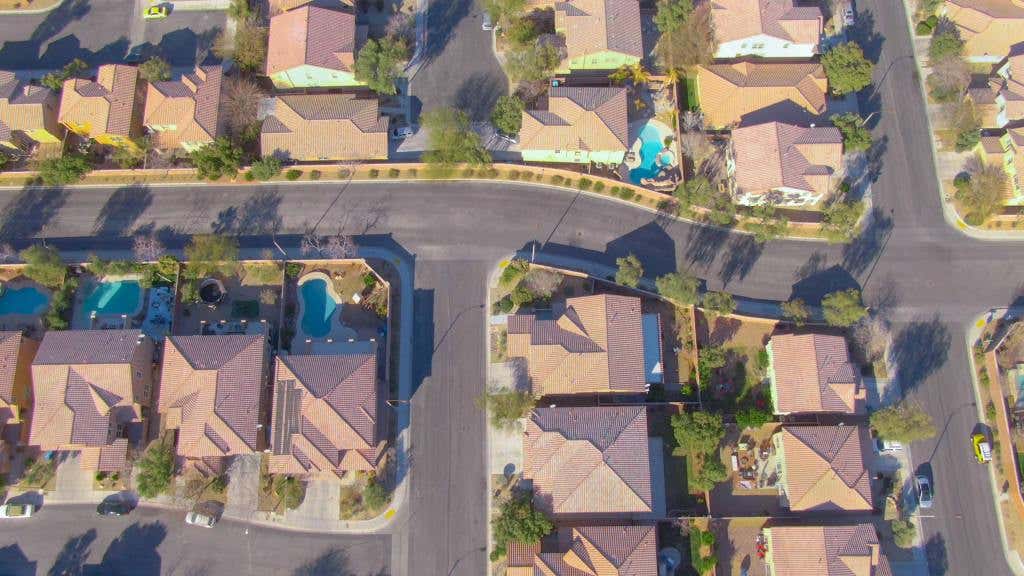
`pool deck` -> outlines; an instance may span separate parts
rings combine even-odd
[[[674,130],[662,122],[653,118],[634,122],[629,125],[629,136],[631,140],[630,152],[635,156],[633,161],[626,160],[624,163],[631,170],[640,166],[642,161],[640,153],[643,143],[639,135],[647,124],[656,128],[659,132],[662,143],[665,137],[672,136],[673,140],[668,149],[673,156],[672,163],[665,166],[669,168],[676,166],[680,157],[678,149],[678,144],[675,140]],[[666,150],[663,146],[662,153]]]
[[[301,293],[301,289],[297,291],[298,311],[295,340],[302,343],[307,340],[316,341],[333,341],[340,342],[355,338],[356,332],[340,323],[340,314],[346,302],[336,291],[331,276],[321,271],[311,271],[297,280],[296,285],[300,287],[307,282],[313,280],[321,280],[325,282],[327,295],[335,302],[336,306],[328,323],[330,329],[326,335],[318,337],[305,333],[302,327],[302,320],[305,314],[305,300]]]

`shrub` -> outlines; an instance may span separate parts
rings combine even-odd
[[[507,175],[507,178],[514,181],[519,179],[520,175],[519,171],[515,170],[510,170]]]
[[[137,464],[138,469],[135,478],[136,489],[143,498],[151,498],[167,490],[171,483],[173,474],[175,455],[172,444],[158,441],[151,445]]]
[[[462,173],[463,178],[471,178],[475,176],[475,170],[472,168],[465,168]]]
[[[272,156],[268,156],[253,162],[248,173],[247,172],[246,179],[250,174],[254,178],[264,181],[269,180],[279,174],[281,170],[281,161],[277,158]]]
[[[251,182],[256,180],[256,178],[253,173],[250,171],[244,174],[243,179],[248,182]]]
[[[585,191],[591,189],[593,182],[589,179],[585,178],[581,178],[578,182],[578,188]]]
[[[289,169],[285,174],[286,179],[290,181],[294,181],[299,179],[302,175],[302,171],[298,169]]]
[[[563,183],[564,179],[561,175],[553,175],[550,179],[551,183],[555,185],[560,185]]]
[[[399,177],[401,173],[400,169],[394,168],[392,168],[388,170],[388,177],[391,178],[395,178]]]
[[[287,277],[292,278],[297,278],[301,273],[303,269],[303,265],[301,263],[293,262],[288,262],[285,266],[285,273]]]
[[[491,521],[494,546],[491,557],[492,561],[506,554],[508,542],[520,542],[527,545],[538,543],[545,536],[554,530],[554,526],[550,520],[542,511],[535,509],[529,493],[512,497],[501,504],[497,516]]]
[[[417,178],[418,174],[418,170],[416,168],[412,168],[408,170],[408,176],[411,178]]]
[[[716,539],[714,533],[710,531],[702,531],[700,537],[700,541],[703,546],[710,547],[715,545]]]
[[[376,478],[371,478],[363,492],[363,501],[366,507],[375,510],[379,509],[386,505],[389,499],[389,495],[384,487]]]
[[[476,399],[477,406],[489,412],[491,427],[502,430],[513,430],[518,420],[529,414],[536,405],[536,398],[528,392],[513,390],[499,390],[497,391],[487,391],[481,396]]]
[[[381,172],[377,169],[370,169],[368,175],[371,178],[378,178],[380,173]]]
[[[751,407],[741,410],[736,413],[737,424],[741,430],[749,428],[754,429],[759,428],[772,420],[772,415],[766,411]]]
[[[20,256],[26,265],[23,274],[29,278],[49,288],[57,288],[64,282],[67,270],[58,251],[54,248],[48,246],[36,245],[21,251]]]
[[[43,183],[49,186],[58,186],[75,183],[82,179],[92,168],[87,159],[83,155],[71,154],[58,158],[50,158],[43,161],[40,165],[39,173]]]
[[[318,180],[321,178],[322,174],[320,170],[314,170],[316,169],[309,171],[309,176],[310,180]]]
[[[347,179],[352,175],[352,171],[348,169],[343,168],[338,170],[337,177],[340,179]]]
[[[927,21],[921,21],[917,23],[915,30],[916,35],[921,36],[929,36],[932,32],[932,27],[928,25]]]
[[[612,186],[609,190],[609,194],[613,196],[618,196],[620,192],[620,188],[617,186]]]
[[[102,471],[98,471],[95,476],[95,481],[100,482],[104,481],[107,477],[107,473]]]
[[[513,310],[514,306],[510,295],[507,295],[495,303],[494,307],[497,313],[506,314],[510,313]]]
[[[603,191],[605,187],[604,183],[599,181],[595,181],[593,186],[593,190],[596,192],[603,192]]]
[[[913,541],[916,534],[916,529],[912,522],[908,520],[898,519],[892,521],[890,526],[892,531],[894,544],[902,548],[909,548],[913,545]]]
[[[517,258],[510,261],[501,274],[499,278],[499,285],[506,288],[511,288],[517,285],[526,275],[529,270],[529,262],[521,258]]]

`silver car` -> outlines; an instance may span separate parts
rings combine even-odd
[[[214,516],[208,515],[198,512],[192,511],[187,514],[185,520],[186,524],[208,528],[212,528],[216,524],[217,520]]]
[[[933,505],[933,493],[930,481],[927,476],[921,475],[915,476],[915,487],[918,499],[919,507],[923,509],[930,509]]]

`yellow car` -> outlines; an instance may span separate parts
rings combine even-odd
[[[169,14],[169,8],[165,5],[158,5],[152,6],[146,8],[143,15],[143,19],[161,19],[166,18]]]
[[[984,434],[978,433],[972,436],[972,444],[976,458],[979,463],[985,463],[990,462],[992,458],[991,447]]]

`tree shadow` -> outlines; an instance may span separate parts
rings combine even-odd
[[[876,21],[874,13],[870,11],[858,11],[855,19],[852,25],[846,28],[846,33],[848,38],[857,42],[863,50],[865,57],[876,64],[879,60],[885,39],[876,29]]]
[[[7,68],[33,68],[40,67],[39,56],[39,50],[45,42],[54,37],[62,31],[71,23],[85,17],[91,11],[90,0],[70,0],[62,3],[56,8],[48,13],[44,19],[32,33],[28,40],[23,41],[5,42],[0,52],[0,67]]]
[[[16,543],[0,548],[0,566],[4,575],[11,576],[35,576],[37,568],[37,562],[31,561],[26,557],[19,545]]]
[[[77,576],[83,574],[84,564],[91,552],[90,548],[97,535],[95,528],[89,530],[68,540],[62,548],[52,566],[48,572],[48,576]]]
[[[0,216],[0,239],[7,240],[22,240],[33,237],[44,228],[60,209],[66,200],[68,193],[64,188],[46,188],[30,186],[23,189],[4,209]]]
[[[446,2],[431,2],[428,10],[426,27],[429,31],[426,44],[422,49],[421,56],[424,62],[428,62],[442,54],[460,21],[468,15],[474,4],[474,0],[451,0]]]
[[[299,567],[291,574],[294,576],[343,576],[350,573],[348,571],[349,563],[348,558],[345,552],[339,548],[331,548],[327,552]]]
[[[734,236],[726,250],[727,256],[719,271],[719,278],[726,287],[737,275],[741,281],[746,277],[763,253],[764,245],[756,242],[753,236],[743,234]]]
[[[793,276],[795,280],[799,281],[807,278],[822,271],[827,263],[827,255],[820,251],[814,251],[805,263],[795,270]]]
[[[945,364],[951,342],[951,335],[946,325],[942,323],[936,313],[932,318],[915,320],[906,325],[894,336],[891,351],[892,357],[897,365],[897,380],[905,394],[920,384],[929,376]]]
[[[713,226],[701,225],[695,225],[690,228],[686,243],[686,259],[692,265],[699,266],[705,269],[713,263],[731,233],[728,229]]]
[[[888,148],[888,136],[884,135],[880,138],[876,139],[866,151],[856,156],[847,169],[846,181],[850,187],[850,191],[847,196],[849,200],[857,201],[863,198],[871,184],[878,180],[883,168],[885,154]]]
[[[506,93],[506,82],[504,78],[494,74],[482,73],[476,73],[467,78],[458,89],[455,95],[455,104],[457,108],[466,112],[473,121],[485,121],[489,119],[491,111],[498,98]]]
[[[143,185],[133,185],[125,187],[118,188],[107,200],[96,219],[93,229],[94,236],[117,236],[126,235],[131,231],[131,227],[152,202],[152,194],[149,188]]]
[[[101,564],[92,568],[99,574],[135,574],[147,576],[151,575],[155,576],[161,574],[161,558],[157,549],[167,536],[167,528],[162,522],[156,521],[146,524],[135,523],[127,527],[110,545],[104,554]]]
[[[893,228],[893,221],[892,217],[876,206],[868,216],[868,224],[861,233],[851,242],[845,245],[842,250],[843,260],[843,266],[854,275],[859,275],[867,270],[881,255],[891,235]]]
[[[925,554],[928,564],[929,574],[932,576],[942,576],[947,573],[949,566],[947,547],[944,538],[941,534],[935,534],[925,543]]]
[[[29,65],[55,69],[60,68],[75,58],[81,59],[91,66],[98,66],[99,64],[123,61],[128,52],[130,41],[127,37],[122,36],[104,46],[95,52],[81,46],[81,40],[76,36],[70,35],[61,38],[48,44],[44,53]]]
[[[217,234],[237,234],[246,235],[269,234],[277,232],[282,226],[282,217],[279,212],[281,201],[281,197],[279,193],[267,189],[256,192],[245,201],[241,207],[231,206],[219,212],[216,219],[211,225],[212,231]]]

